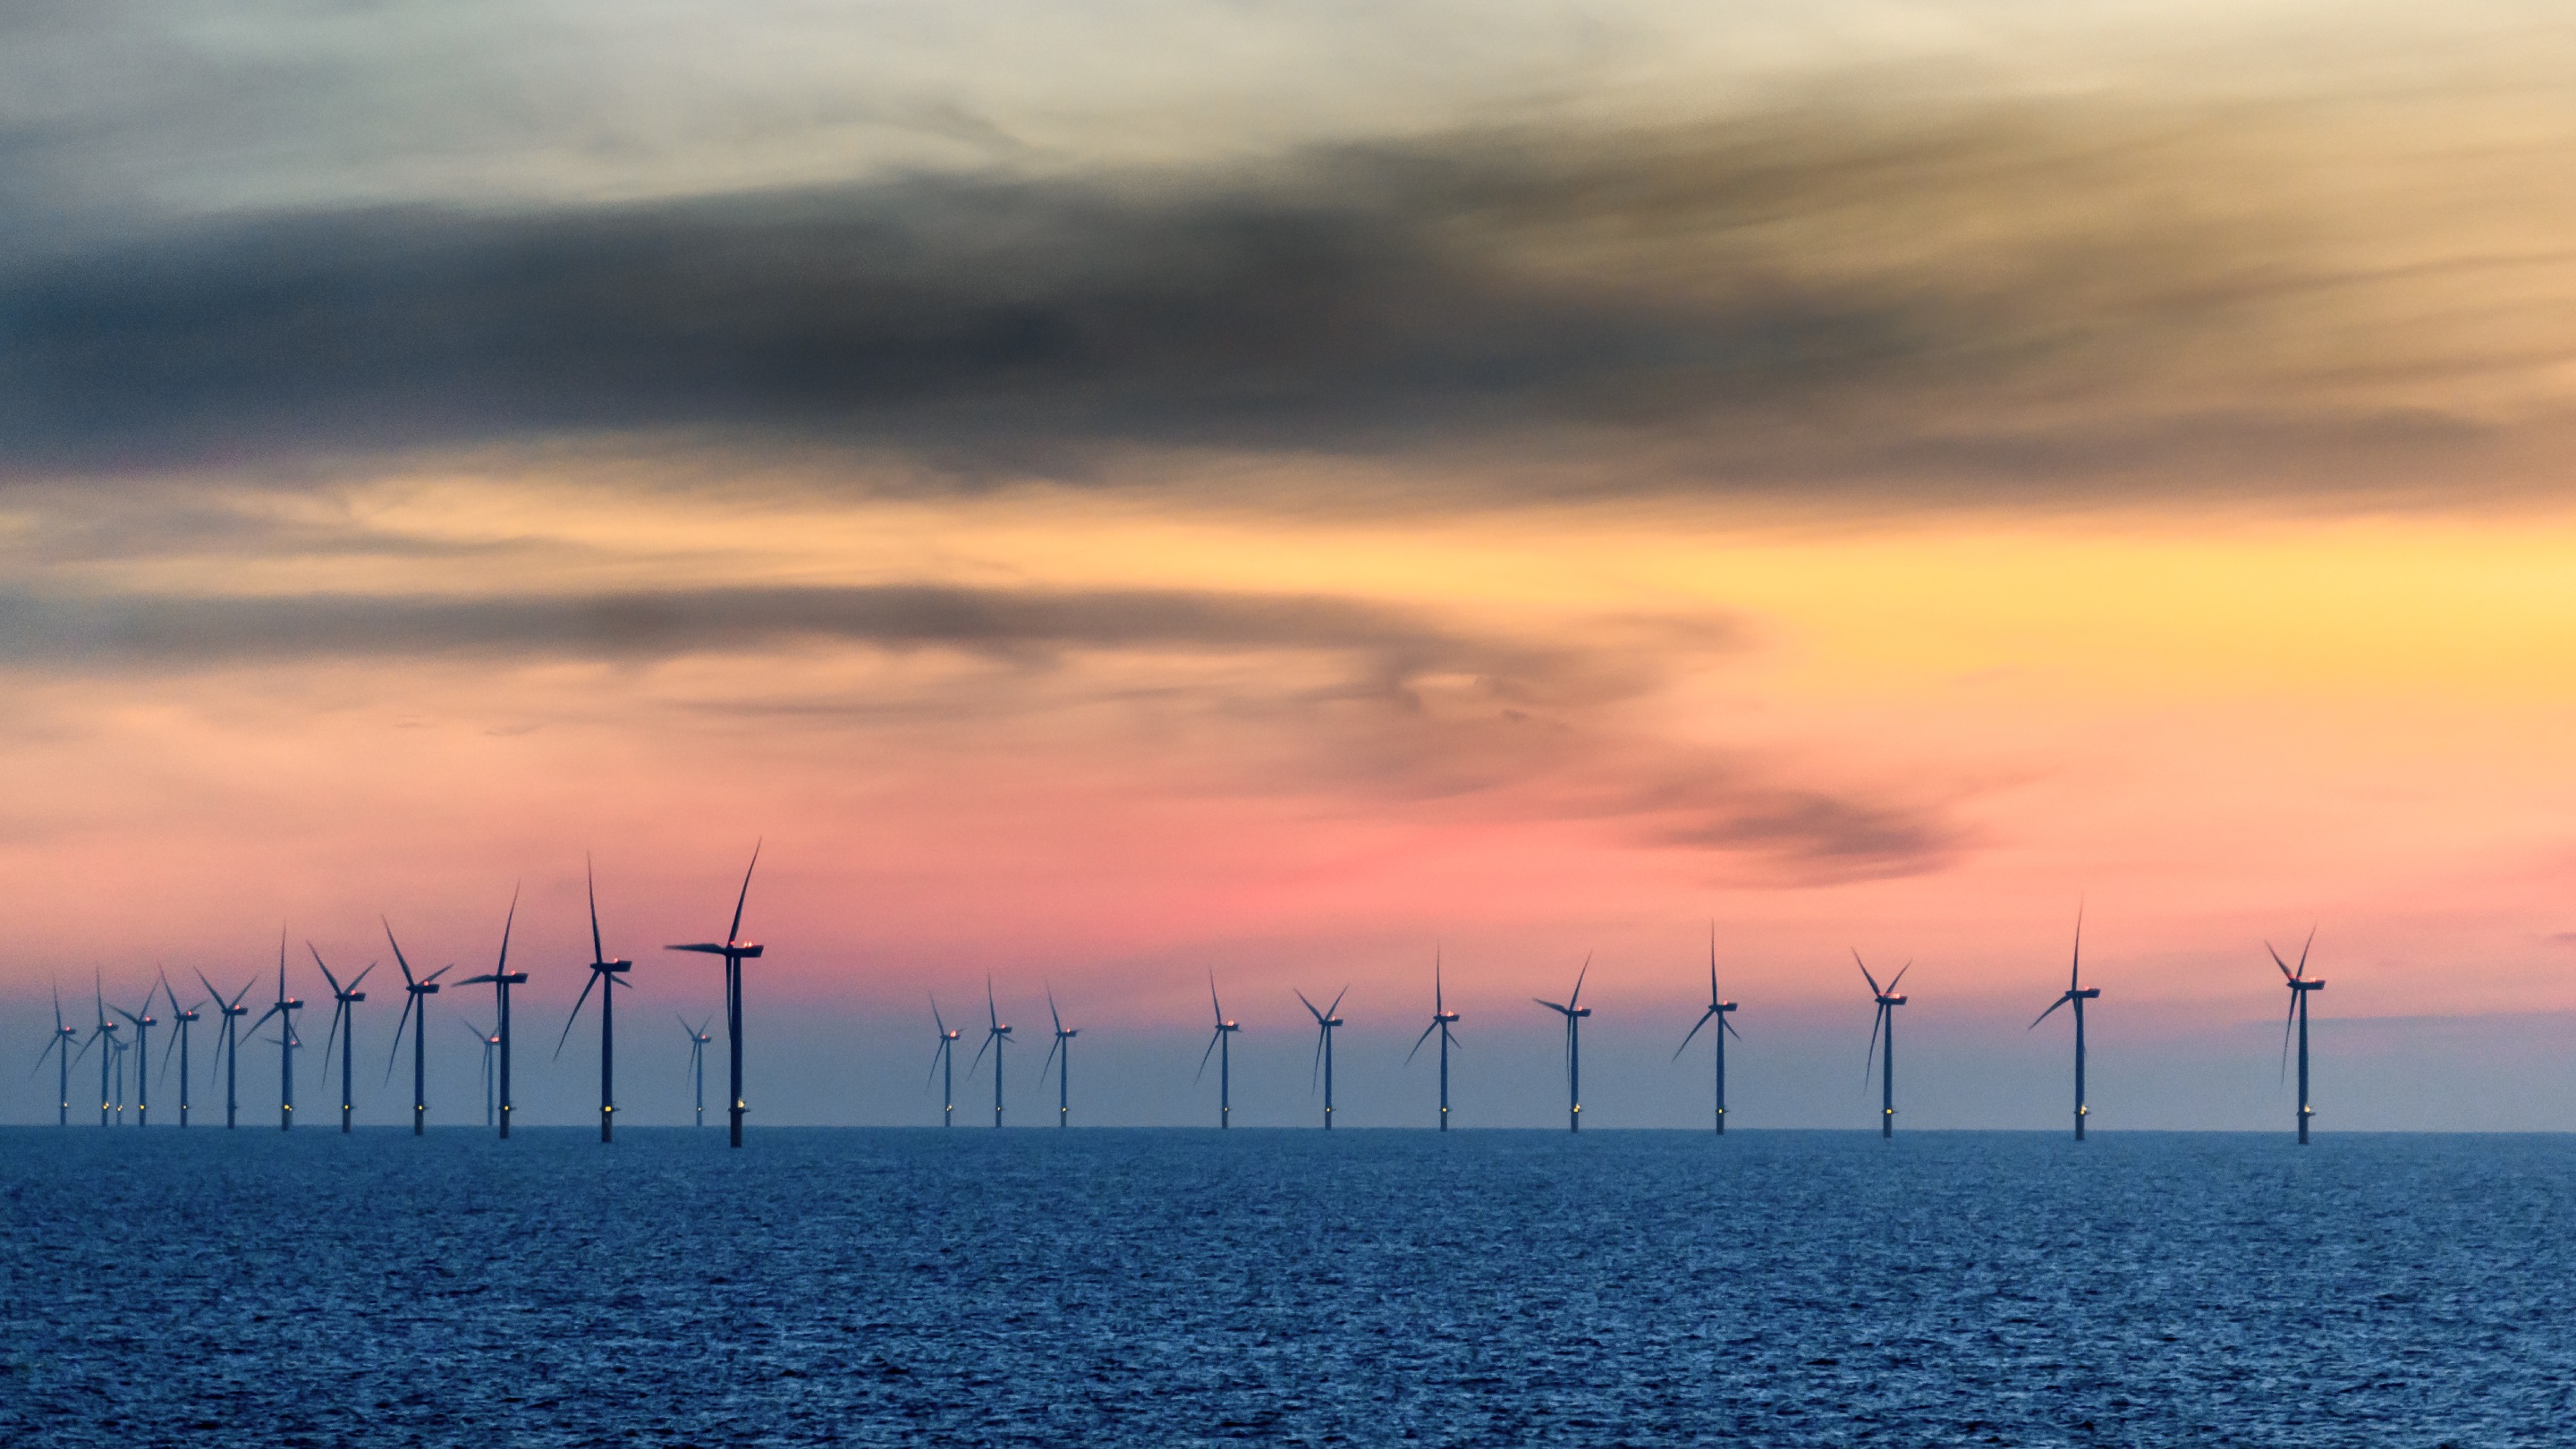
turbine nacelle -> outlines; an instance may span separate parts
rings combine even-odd
[[[1885,1007],[1893,1007],[1907,1004],[1909,998],[1905,995],[1878,994],[1875,999],[1878,1004]]]

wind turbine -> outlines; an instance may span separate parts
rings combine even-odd
[[[1406,1059],[1408,1064],[1426,1041],[1436,1032],[1439,1038],[1440,1132],[1449,1130],[1450,1114],[1448,1054],[1455,1041],[1449,1027],[1460,1019],[1458,1014],[1445,1009],[1439,952],[1435,949],[1435,1011],[1431,1023],[1417,1040]]]
[[[1724,1135],[1726,1115],[1725,1038],[1729,1033],[1740,1036],[1727,1017],[1738,1009],[1738,1003],[1720,999],[1716,974],[1714,923],[1712,921],[1710,944],[1710,1003],[1703,1015],[1693,1026],[1674,1055],[1676,1061],[1699,1031],[1714,1019],[1720,1029],[1712,1033],[1715,1053],[1715,1134]]]
[[[63,1022],[57,981],[54,988],[54,1028],[31,1076],[40,1071],[46,1055],[56,1056],[58,1063],[58,1090],[59,1094],[58,1125],[67,1127],[69,1103],[68,1071],[72,1060],[72,1047],[80,1039],[78,1029],[69,1027]]]
[[[1041,1062],[1041,1075],[1050,1061],[1057,1065],[1059,1080],[1059,1128],[1069,1127],[1069,1041],[1079,1035],[1078,1030],[1065,1029],[1049,989],[1048,1000],[1053,1026],[1053,1039],[1047,1059]]]
[[[499,1138],[508,1139],[512,1109],[510,1071],[511,1064],[509,988],[529,980],[528,972],[509,972],[506,964],[509,942],[515,918],[515,907],[518,893],[515,888],[494,972],[463,979],[459,984],[494,984],[496,993],[498,1024],[493,1041],[498,1047]]]
[[[1220,1067],[1220,1129],[1230,1128],[1230,1036],[1241,1029],[1239,1023],[1226,1018],[1223,1014],[1211,971],[1210,978],[1212,1008],[1214,1012],[1214,1034],[1193,1082],[1202,1079],[1209,1055],[1216,1054]]]
[[[943,1127],[953,1127],[954,1100],[953,1079],[953,1056],[956,1044],[962,1037],[962,1031],[946,1027],[933,995],[931,999],[939,1044],[934,1053],[933,1074],[941,1077],[943,1084]]]
[[[740,939],[741,922],[750,879],[757,864],[760,848],[757,844],[744,878],[731,926],[724,942],[671,945],[664,949],[722,956],[725,963],[725,997],[730,1055],[730,1145],[738,1149],[742,1144],[742,1125],[745,1108],[742,1084],[742,961],[762,957],[764,947]]]
[[[1333,1113],[1332,1032],[1345,1023],[1336,1013],[1340,1002],[1347,993],[1347,985],[1334,999],[1331,1007],[1319,1011],[1301,992],[1294,993],[1318,1023],[1319,1041],[1315,1063],[1321,1074],[1324,1096],[1324,1129],[1331,1130]]]
[[[250,1026],[254,1032],[273,1016],[282,1021],[281,1037],[277,1040],[281,1050],[281,1130],[292,1130],[294,1103],[292,1052],[302,1045],[293,1028],[293,1012],[303,1008],[304,1001],[287,997],[285,982],[285,935],[282,927],[278,974],[278,995],[274,1004]]]
[[[249,1010],[241,1003],[255,984],[255,977],[230,999],[225,998],[199,971],[200,980],[213,998],[222,1021],[217,1046],[225,1064],[225,1104],[227,1129],[234,1128],[237,1116],[237,1068],[239,1023]]]
[[[1579,1008],[1579,991],[1588,972],[1589,959],[1587,955],[1568,1003],[1560,1004],[1533,998],[1536,1003],[1559,1013],[1564,1019],[1566,1034],[1566,1057],[1569,1087],[1569,1131],[1579,1133],[1581,1108],[1579,1086],[1579,1022],[1593,1013],[1588,1009]]]
[[[680,1021],[691,1040],[690,1069],[694,1085],[696,1126],[703,1128],[704,1047],[713,1041],[703,1021],[697,1028],[690,1028],[683,1017]]]
[[[121,1063],[121,1042],[116,1034],[120,1029],[116,1023],[109,1021],[103,999],[103,987],[94,983],[94,1003],[97,1024],[82,1046],[80,1055],[85,1056],[89,1048],[103,1041],[108,1044],[102,1049],[101,1076],[101,1127],[111,1127],[111,1110],[121,1113],[121,1073],[115,1085],[115,1098],[111,1100],[110,1072]]]
[[[1894,1114],[1892,1088],[1894,1009],[1905,1004],[1909,998],[1894,991],[1910,967],[1910,960],[1882,990],[1854,949],[1853,954],[1872,990],[1876,1004],[1871,1039],[1872,1055],[1877,1055],[1882,1025],[1885,1033],[1884,1060],[1880,1072],[1883,1093],[1882,1114],[1882,1138],[1892,1138]],[[1865,1085],[1869,1067],[1865,1066]]]
[[[1010,1025],[999,1023],[990,980],[988,976],[988,1032],[972,1065],[980,1064],[986,1049],[992,1050],[995,1062],[994,1126],[998,1129],[1003,1125],[1003,1047],[1008,1044],[1012,1030]]]
[[[495,1091],[494,1054],[501,1044],[501,1037],[468,1023],[464,1023],[483,1049],[482,1074],[486,1089],[486,1126],[493,1126],[495,1121]]]
[[[160,978],[160,985],[169,1002],[176,1036],[174,1044],[179,1064],[180,1074],[179,1126],[183,1129],[188,1126],[191,1106],[190,1095],[190,1027],[201,1018],[198,1008],[181,1009],[164,971]],[[170,1050],[165,1048],[164,1073],[168,1069]]]
[[[453,962],[422,978],[414,977],[387,920],[380,918],[405,980],[406,999],[402,1016],[398,1021],[393,1052],[389,1053],[388,1080],[398,1051],[403,1026],[411,1025],[414,1039],[415,1074],[414,1136],[425,1136],[425,1045],[426,995],[439,993],[438,977],[453,969]]]
[[[308,940],[308,948],[333,991],[334,1007],[330,1029],[326,1033],[325,1072],[328,1079],[330,1047],[336,1037],[341,1049],[340,1064],[342,1129],[346,1135],[352,1131],[353,1104],[350,1077],[354,1035],[354,1005],[366,998],[358,988],[378,963],[371,963],[344,989],[320,957],[316,948]]]
[[[128,1012],[121,1008],[111,1009],[135,1026],[137,1033],[135,1045],[138,1049],[135,1078],[137,1093],[137,1127],[148,1126],[148,1034],[152,1026],[158,1024],[158,1019],[151,1015],[150,1002],[152,993],[148,992],[140,1012]],[[122,1096],[120,1080],[119,1098],[121,1103]]]
[[[2295,1023],[2298,1049],[2298,1140],[2301,1145],[2308,1145],[2313,1107],[2309,1104],[2308,995],[2325,988],[2326,982],[2321,978],[2310,978],[2305,975],[2306,962],[2315,932],[2313,928],[2302,948],[2296,970],[2285,963],[2267,940],[2266,950],[2282,972],[2291,995],[2288,1017],[2285,1021],[2284,1068],[2286,1074],[2290,1029]]]
[[[591,925],[594,941],[594,959],[589,965],[590,974],[568,1020],[555,1054],[558,1059],[574,1022],[593,987],[601,987],[601,1139],[604,1144],[612,1141],[613,1091],[613,989],[630,985],[618,976],[633,969],[631,960],[605,958],[596,910],[595,883],[587,856],[585,863]]]
[[[2084,1019],[2085,1002],[2100,997],[2100,988],[2080,988],[2080,949],[2082,912],[2079,906],[2068,989],[2033,1021],[2027,1030],[2033,1029],[2061,1006],[2071,1006],[2075,1029],[2074,1076],[2074,1137],[2078,1142],[2085,1139],[2089,1111],[2086,1101],[2086,1049]]]

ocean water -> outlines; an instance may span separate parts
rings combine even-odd
[[[0,1444],[982,1444],[2568,1445],[2576,1434],[2576,1139],[2327,1135],[2303,1152],[2282,1136],[2103,1134],[2083,1145],[2036,1134],[1645,1133],[932,1130],[757,1131],[734,1153],[716,1129],[631,1130],[606,1149],[588,1132],[297,1132],[0,1130]]]

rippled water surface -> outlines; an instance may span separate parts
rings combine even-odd
[[[2327,1137],[2304,1152],[2276,1137],[2102,1135],[2081,1147],[2053,1136],[1599,1133],[775,1131],[729,1153],[718,1130],[631,1131],[608,1149],[578,1130],[408,1135],[153,1128],[1,1131],[0,1444],[134,1446],[203,1435],[245,1444],[937,1443],[1938,1444],[2565,1444],[2576,1441],[2576,1143],[2556,1138]]]

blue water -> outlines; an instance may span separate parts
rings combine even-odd
[[[2051,1135],[1602,1133],[770,1131],[729,1153],[718,1130],[632,1130],[610,1149],[580,1131],[398,1133],[0,1130],[1,1444],[128,1446],[219,1435],[232,1444],[1192,1444],[2565,1444],[2576,1441],[2576,1139],[2330,1135],[2303,1152],[2281,1137],[2104,1134],[2081,1147]]]

